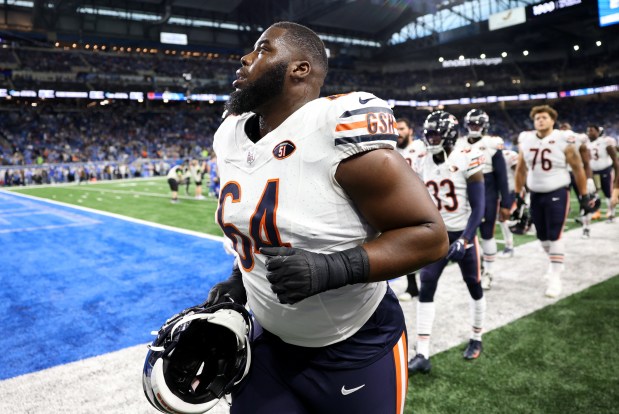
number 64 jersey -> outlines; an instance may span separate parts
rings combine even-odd
[[[385,102],[368,93],[357,92],[344,95],[317,99],[306,104],[291,115],[278,127],[254,143],[247,136],[246,125],[255,121],[253,113],[227,117],[215,134],[214,149],[217,155],[221,186],[217,219],[226,237],[231,239],[236,250],[249,305],[259,323],[266,329],[290,344],[309,347],[321,347],[344,340],[358,331],[375,311],[386,292],[386,282],[349,285],[312,296],[293,305],[280,304],[266,277],[265,259],[258,248],[270,246],[290,246],[320,253],[333,253],[357,246],[376,237],[377,233],[358,212],[334,178],[339,162],[354,155],[380,148],[394,149],[397,136],[395,119],[391,110]]]
[[[528,170],[526,182],[528,188],[532,191],[542,193],[550,192],[560,188],[569,186],[570,180],[565,153],[567,146],[575,143],[575,138],[571,131],[567,131],[553,130],[549,135],[541,139],[536,135],[536,131],[525,131],[520,134],[518,140],[519,151],[522,153]]]
[[[449,232],[463,231],[466,227],[471,211],[467,190],[467,179],[477,172],[482,171],[484,163],[484,156],[482,152],[467,144],[462,144],[454,148],[445,161],[440,164],[436,164],[431,153],[419,159],[418,171],[437,207]]]

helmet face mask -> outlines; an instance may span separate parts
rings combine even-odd
[[[149,347],[143,371],[143,388],[148,401],[160,411],[168,413],[204,413],[216,405],[220,398],[230,393],[233,387],[247,375],[251,361],[249,338],[252,326],[251,317],[243,306],[233,303],[224,303],[210,307],[198,306],[186,309],[168,320],[159,331],[157,337]]]
[[[458,136],[458,121],[453,115],[444,111],[435,111],[428,116],[424,123],[424,139],[428,153],[437,154],[441,153],[444,149],[451,148],[455,145],[456,140]]]
[[[489,124],[489,117],[485,111],[478,109],[471,109],[466,115],[464,121],[466,127],[468,131],[468,138],[480,138],[483,136],[488,134]]]

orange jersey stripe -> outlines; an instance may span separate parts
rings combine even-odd
[[[356,122],[346,123],[341,123],[336,126],[336,132],[344,131],[348,131],[360,128],[362,128],[366,129],[367,127],[367,121],[360,121]]]

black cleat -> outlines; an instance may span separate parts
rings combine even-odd
[[[470,339],[469,343],[465,350],[463,354],[463,357],[468,360],[470,360],[477,359],[480,355],[482,351],[482,342],[477,340]]]
[[[425,373],[429,373],[431,369],[431,365],[430,360],[425,358],[422,354],[418,354],[408,362],[408,369],[409,375],[418,372]]]

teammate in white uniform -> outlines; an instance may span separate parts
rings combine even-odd
[[[592,195],[596,193],[596,187],[594,182],[593,175],[590,165],[590,156],[588,148],[589,139],[587,135],[583,133],[577,133],[572,130],[572,126],[566,122],[562,122],[558,128],[562,131],[566,131],[567,134],[571,135],[571,139],[579,152],[585,174],[587,178],[587,190],[588,194]],[[580,209],[579,217],[575,218],[578,223],[582,224],[583,228],[582,238],[586,239],[590,238],[590,226],[592,217],[592,213],[585,213],[583,209]],[[570,174],[570,188],[574,190],[576,196],[578,197],[579,193],[571,167],[568,164],[567,168]]]
[[[515,180],[515,190],[517,195],[521,194],[526,181],[527,188],[531,191],[531,215],[536,228],[537,236],[548,255],[550,263],[546,276],[548,283],[545,294],[549,297],[557,297],[561,292],[561,281],[560,276],[564,267],[564,242],[561,237],[569,206],[569,193],[570,175],[567,168],[568,163],[571,167],[579,191],[581,207],[588,213],[592,210],[591,198],[587,192],[586,177],[578,150],[575,146],[572,133],[553,129],[558,113],[548,105],[532,107],[530,115],[534,122],[535,131],[526,131],[521,133],[518,140],[519,154]]]
[[[590,155],[590,163],[591,169],[594,175],[598,175],[603,193],[606,198],[607,212],[607,219],[609,223],[614,223],[616,203],[612,199],[612,188],[619,188],[619,162],[617,157],[616,144],[615,140],[611,137],[601,136],[601,132],[602,128],[594,124],[590,124],[587,129],[587,135],[589,139],[588,148]]]
[[[400,118],[396,120],[398,136],[396,145],[396,149],[404,158],[413,170],[417,164],[417,159],[426,155],[425,145],[422,139],[415,140],[413,136],[413,129],[409,120],[404,118]],[[398,299],[402,301],[409,301],[414,297],[418,296],[419,292],[415,273],[411,273],[389,282],[398,296]]]
[[[504,146],[503,139],[497,136],[488,135],[490,123],[489,116],[482,109],[472,109],[465,116],[464,122],[469,134],[458,141],[460,145],[470,145],[484,154],[483,172],[484,176],[485,202],[484,216],[480,225],[481,243],[483,254],[482,288],[490,289],[493,278],[493,269],[497,251],[497,245],[494,235],[498,212],[500,222],[508,221],[513,201],[508,189],[507,174],[507,169],[502,152]]]
[[[430,371],[430,339],[435,312],[434,296],[440,276],[450,260],[457,261],[471,297],[470,306],[472,333],[469,343],[464,352],[464,359],[476,359],[482,351],[482,331],[486,308],[486,303],[481,283],[479,248],[476,233],[482,219],[484,208],[484,199],[483,154],[472,146],[460,145],[454,148],[458,134],[458,121],[453,115],[443,111],[437,111],[430,114],[424,124],[424,136],[429,155],[420,159],[418,169],[441,214],[447,228],[450,244],[449,252],[446,257],[422,268],[420,278],[421,282],[419,300],[417,306],[417,328],[416,356],[409,361],[409,373],[421,372],[426,373]]]
[[[502,152],[505,160],[507,173],[507,181],[510,194],[512,200],[515,200],[515,190],[514,192],[515,184],[514,179],[515,175],[515,171],[518,159],[518,153],[512,150],[503,149]],[[514,256],[513,234],[507,220],[499,221],[499,223],[505,244],[504,249],[498,257],[503,258],[509,258]]]
[[[231,413],[290,413],[403,412],[407,385],[406,366],[406,329],[400,305],[385,281],[398,274],[407,274],[446,255],[448,244],[444,225],[422,182],[394,149],[397,136],[393,114],[386,102],[368,93],[361,92],[318,98],[329,66],[324,45],[313,31],[296,23],[280,22],[268,28],[241,62],[227,108],[230,114],[215,135],[214,145],[222,184],[217,219],[226,237],[231,238],[239,260],[229,279],[212,287],[207,304],[217,303],[227,296],[250,307],[256,321],[252,343],[252,364],[249,374],[232,394]]]

